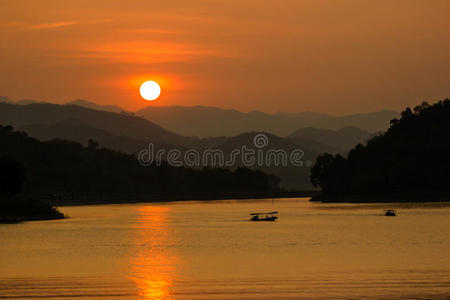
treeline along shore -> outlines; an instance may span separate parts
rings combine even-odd
[[[13,126],[0,126],[0,168],[1,175],[0,189],[1,205],[11,207],[13,202],[17,206],[24,205],[29,209],[33,199],[41,202],[40,215],[45,204],[53,205],[103,203],[113,203],[188,200],[199,200],[283,197],[306,195],[296,191],[287,191],[279,187],[280,179],[276,176],[259,171],[240,167],[233,170],[221,168],[212,168],[194,169],[183,167],[174,167],[164,162],[160,165],[153,164],[145,167],[139,164],[135,156],[100,147],[95,141],[90,141],[87,146],[71,141],[56,139],[44,142],[30,137],[24,132],[14,131]],[[0,218],[20,217],[18,211],[2,209]],[[49,215],[55,210],[48,206]],[[27,219],[31,219],[29,213]]]
[[[156,203],[179,201],[199,201],[222,200],[241,200],[291,198],[309,198],[318,193],[317,191],[301,191],[278,189],[280,190],[268,191],[258,191],[234,193],[215,193],[211,192],[197,193],[169,194],[103,194],[99,195],[93,194],[84,196],[80,195],[76,197],[61,195],[54,195],[39,198],[45,202],[55,206],[91,205],[112,204]]]

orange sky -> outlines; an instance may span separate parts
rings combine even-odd
[[[270,112],[311,110],[337,114],[372,111],[383,109],[400,109],[426,99],[434,100],[450,96],[450,17],[450,1],[433,0],[429,1],[305,0],[186,0],[182,1],[158,0],[1,0],[0,5],[2,16],[0,23],[0,95],[15,99],[35,99],[61,103],[80,98],[104,104],[114,104],[132,110],[151,104],[140,98],[138,86],[142,80],[157,80],[163,88],[163,95],[151,105],[204,105],[238,109],[243,111],[258,110]]]

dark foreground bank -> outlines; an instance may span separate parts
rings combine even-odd
[[[65,216],[55,208],[48,204],[40,201],[32,200],[17,199],[13,198],[6,199],[0,199],[0,224],[15,223],[26,221],[48,220],[63,219]]]

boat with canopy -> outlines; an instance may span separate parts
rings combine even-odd
[[[250,217],[250,221],[274,221],[279,218],[275,215],[279,212],[273,211],[275,212],[271,212],[263,213],[264,212],[258,213],[250,213],[251,219]]]

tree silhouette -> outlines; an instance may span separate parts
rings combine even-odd
[[[348,152],[347,159],[339,155],[333,156],[326,153],[319,156],[311,171],[311,182],[322,189],[324,194],[338,194],[415,191],[420,190],[433,190],[446,191],[450,190],[450,100],[447,99],[432,105],[424,102],[413,109],[407,108],[401,113],[401,118],[392,120],[386,133],[374,137],[368,141],[366,145],[358,145]]]
[[[96,141],[92,139],[89,139],[88,142],[88,146],[86,146],[90,149],[93,149],[94,150],[98,148],[99,147],[99,143]]]
[[[24,133],[15,131],[9,126],[0,126],[0,155],[7,155],[23,163],[27,171],[27,190],[40,195],[62,195],[66,197],[80,198],[99,197],[106,195],[168,195],[174,198],[185,195],[200,195],[208,193],[210,195],[221,195],[229,193],[242,193],[275,191],[279,182],[278,177],[260,171],[243,168],[234,170],[219,168],[192,169],[183,167],[174,167],[165,162],[161,166],[153,164],[147,167],[141,166],[135,156],[122,153],[104,148],[99,148],[95,141],[90,140],[87,147],[75,142],[58,139],[42,142],[28,136]],[[9,167],[2,168],[2,188],[6,193],[11,194],[20,191],[22,175],[18,166],[9,159],[3,163]]]
[[[0,197],[3,196],[11,197],[21,192],[23,188],[23,183],[25,179],[26,175],[25,169],[22,164],[10,157],[6,156],[0,156]]]

